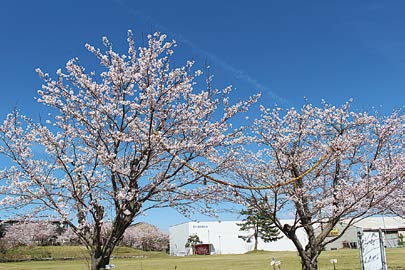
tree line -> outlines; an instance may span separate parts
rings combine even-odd
[[[36,246],[59,245],[81,245],[79,239],[72,229],[59,222],[52,222],[41,220],[36,221],[24,222],[3,223],[2,234],[0,241],[1,248],[5,250],[15,248],[21,246]],[[132,247],[144,251],[167,251],[169,243],[169,235],[163,232],[155,226],[145,223],[138,223],[129,227],[125,232],[119,242],[120,246]],[[103,227],[102,237],[104,241],[112,228],[110,223],[106,223]]]

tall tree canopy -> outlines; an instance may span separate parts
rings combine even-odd
[[[111,43],[104,37],[105,53],[87,44],[86,48],[97,57],[100,65],[87,72],[76,57],[67,62],[65,69],[59,69],[55,78],[38,69],[38,73],[44,82],[37,101],[49,108],[49,114],[38,124],[18,112],[10,113],[0,127],[0,153],[9,165],[0,172],[1,206],[17,208],[19,214],[57,216],[67,222],[90,252],[93,270],[103,269],[109,262],[111,252],[135,217],[150,209],[170,206],[186,213],[191,207],[181,207],[202,198],[209,202],[221,199],[215,187],[202,185],[201,176],[184,165],[192,164],[193,168],[210,167],[212,172],[220,170],[227,157],[223,148],[240,142],[243,135],[240,130],[231,128],[230,119],[254,102],[256,97],[230,105],[229,98],[230,87],[220,90],[211,88],[210,83],[202,87],[196,85],[196,78],[203,72],[191,70],[194,62],[188,61],[185,66],[172,68],[170,59],[175,45],[174,41],[165,42],[167,36],[157,33],[148,36],[146,47],[136,48],[132,33],[128,31],[128,51],[125,55],[114,51]],[[112,226],[106,239],[102,236],[102,225],[108,220]]]
[[[317,269],[318,257],[324,246],[340,237],[328,237],[330,232],[338,222],[345,220],[346,226],[342,233],[351,225],[360,219],[371,215],[392,210],[404,216],[404,169],[405,159],[403,151],[404,126],[402,117],[397,113],[384,117],[350,111],[350,101],[339,108],[324,102],[322,107],[315,107],[309,104],[305,105],[299,110],[293,108],[283,111],[280,107],[272,110],[262,107],[262,116],[254,122],[252,140],[256,145],[257,151],[251,151],[247,148],[235,152],[233,173],[235,182],[230,183],[238,192],[237,202],[250,202],[252,197],[258,202],[255,206],[258,210],[270,211],[274,215],[272,221],[284,235],[294,243],[302,260],[302,269],[309,270]],[[299,228],[306,232],[308,242],[301,242],[297,235]],[[287,215],[294,220],[292,224],[282,224],[280,218]]]

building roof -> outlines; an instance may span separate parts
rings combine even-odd
[[[394,217],[380,216],[378,217],[369,217],[361,220],[355,223],[354,225],[363,229],[364,230],[375,230],[380,229],[380,228],[384,230],[395,229],[401,229],[405,230],[405,219],[401,217]]]
[[[389,216],[375,216],[371,217],[367,217],[353,224],[352,226],[358,227],[364,230],[377,230],[380,228],[384,230],[388,230],[397,229],[405,230],[405,218],[400,217],[396,216],[395,217]],[[171,226],[174,227],[179,225],[193,223],[212,224],[224,222],[225,223],[229,222],[230,223],[239,223],[243,221],[199,221],[187,222]],[[285,220],[280,220],[282,224],[291,224],[295,221],[287,219]]]

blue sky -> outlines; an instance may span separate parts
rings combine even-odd
[[[38,67],[52,74],[69,59],[77,56],[85,61],[91,56],[84,48],[85,42],[101,47],[101,36],[107,36],[115,46],[125,52],[126,32],[131,28],[140,43],[143,35],[159,30],[179,42],[176,52],[178,59],[196,59],[196,67],[202,67],[205,61],[209,62],[215,75],[215,86],[222,87],[232,84],[236,89],[233,94],[237,98],[243,98],[259,91],[264,93],[260,103],[270,106],[275,103],[285,106],[300,106],[307,97],[310,102],[318,103],[323,99],[338,105],[353,97],[355,109],[368,111],[376,109],[384,113],[403,107],[405,95],[405,8],[405,1],[374,1],[370,0],[356,1],[273,1],[211,1],[134,1],[126,0],[104,1],[22,1],[16,0],[0,2],[0,117],[4,118],[5,114],[16,106],[29,115],[40,115],[42,107],[35,102],[36,90],[41,87],[41,81],[33,70]],[[187,220],[171,211],[152,211],[149,216],[142,219],[166,229],[171,225]],[[233,218],[227,214],[223,219]]]

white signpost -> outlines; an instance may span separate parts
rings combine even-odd
[[[358,232],[360,251],[360,258],[362,266],[362,270],[387,270],[386,258],[385,251],[382,234],[381,229],[377,232]]]

